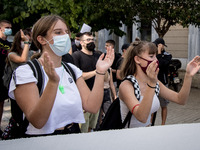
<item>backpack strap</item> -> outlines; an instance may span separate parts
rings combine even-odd
[[[34,74],[34,75],[38,81],[37,84],[37,85],[39,92],[40,96],[41,96],[44,89],[44,75],[40,64],[38,60],[36,59],[32,60],[27,62],[27,63],[30,67],[32,70]]]
[[[123,78],[123,82],[125,80],[129,80],[132,84],[134,88],[135,92],[134,90],[135,94],[135,95],[139,102],[141,94],[141,93],[139,85],[137,81],[133,75],[131,75],[127,76],[124,80]],[[158,96],[160,91],[160,89],[159,82],[157,82],[155,90],[156,95]]]
[[[67,72],[69,73],[72,78],[73,78],[74,82],[76,82],[76,76],[73,70],[67,62],[62,61],[61,63],[64,67]]]

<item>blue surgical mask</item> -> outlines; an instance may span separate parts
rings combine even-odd
[[[68,34],[63,34],[65,35],[54,36],[53,39],[54,43],[52,44],[51,44],[48,42],[52,40],[52,39],[48,41],[47,41],[50,47],[54,53],[58,56],[62,56],[68,53],[71,48],[71,41]]]
[[[8,28],[10,29],[6,28],[5,27],[4,35],[6,36],[10,36],[12,33],[12,29]]]

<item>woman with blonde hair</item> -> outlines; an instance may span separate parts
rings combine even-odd
[[[82,71],[75,66],[69,63],[69,64],[76,76],[76,81],[73,81],[73,79],[61,64],[62,56],[68,53],[71,48],[71,43],[69,34],[69,29],[63,19],[56,15],[48,15],[50,16],[45,16],[40,19],[34,24],[32,37],[34,42],[38,49],[40,49],[42,54],[38,61],[42,68],[44,76],[44,89],[42,94],[40,97],[37,85],[37,80],[34,76],[32,71],[28,64],[18,67],[11,81],[9,92],[9,96],[16,100],[26,117],[29,123],[26,133],[26,136],[52,135],[57,134],[80,133],[80,130],[78,124],[85,122],[83,113],[83,109],[92,113],[97,113],[102,103],[103,95],[104,77],[105,73],[112,64],[114,57],[114,53],[112,49],[109,50],[103,61],[103,55],[101,55],[96,65],[96,73],[97,73],[92,91],[89,90],[82,76]]]
[[[200,57],[197,56],[191,61],[187,64],[185,76],[182,88],[178,93],[173,91],[169,89],[158,80],[157,77],[159,70],[158,65],[158,61],[156,57],[157,48],[154,43],[143,41],[136,41],[130,45],[128,49],[121,67],[121,76],[126,79],[120,84],[119,90],[119,94],[121,111],[122,120],[124,120],[129,110],[132,114],[130,125],[131,128],[138,127],[145,127],[151,125],[150,118],[151,118],[151,114],[158,110],[160,106],[158,95],[162,97],[178,104],[184,105],[188,98],[190,92],[192,77],[197,73],[200,68]],[[137,98],[135,94],[139,95]],[[133,82],[135,87],[133,87]]]

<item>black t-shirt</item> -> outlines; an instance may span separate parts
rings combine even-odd
[[[119,70],[124,58],[122,57],[120,58],[119,58],[116,64],[116,70]],[[121,80],[117,79],[117,88],[119,88],[120,83],[121,85]]]
[[[68,54],[62,56],[62,61],[69,63],[75,64],[74,63],[74,61],[72,56],[68,53]]]
[[[88,72],[93,71],[96,69],[96,64],[98,59],[100,55],[101,54],[99,54],[96,52],[93,53],[93,55],[88,55],[84,53],[81,51],[77,51],[72,54],[72,55],[74,62],[74,64],[84,72]],[[88,85],[89,89],[92,90],[95,78],[95,76],[89,79],[85,80],[87,85]]]
[[[0,38],[0,78],[2,78],[6,62],[5,61],[8,54],[8,52],[11,47],[11,43],[6,40],[4,40]]]
[[[117,69],[117,65],[116,67],[117,61],[121,58],[121,54],[120,53],[116,53],[115,51],[115,57],[112,65],[111,68],[115,70]],[[113,82],[116,82],[117,81],[116,74],[117,73],[112,73],[113,77]]]
[[[162,54],[159,54],[156,56],[159,62],[159,69],[158,78],[162,83],[166,85],[167,83],[168,85],[168,69],[170,62],[172,58],[172,55],[164,50],[160,53]]]

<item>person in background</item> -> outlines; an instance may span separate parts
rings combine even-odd
[[[1,122],[3,113],[4,101],[4,100],[8,98],[8,92],[7,88],[3,85],[3,81],[2,79],[4,71],[4,70],[6,63],[6,59],[8,52],[11,47],[11,43],[6,38],[12,34],[12,27],[11,22],[10,22],[6,20],[1,20],[0,23],[0,90],[0,108],[0,128],[1,126]],[[3,132],[2,133],[1,127],[0,130],[0,139]]]
[[[191,89],[192,77],[199,71],[200,67],[200,56],[197,56],[187,64],[186,71],[183,84],[181,89],[178,93],[166,87],[162,82],[157,79],[157,76],[159,71],[159,67],[157,57],[156,58],[157,48],[154,43],[143,41],[132,42],[128,49],[121,67],[121,77],[126,79],[120,84],[119,90],[119,94],[121,111],[122,121],[124,120],[129,110],[132,114],[129,128],[142,127],[146,127],[151,125],[151,114],[155,112],[159,109],[160,105],[159,98],[158,100],[158,95],[163,98],[178,104],[184,105],[187,101]],[[135,85],[138,85],[136,91],[131,82],[135,82]],[[136,98],[134,92],[138,92],[135,94],[139,94],[139,97]]]
[[[82,34],[83,33],[77,33],[75,37],[75,39],[76,40],[72,41],[72,53],[74,53],[76,51],[80,51],[82,48],[80,42],[80,38]]]
[[[10,50],[9,51],[7,58],[7,62],[11,67],[13,71],[19,66],[22,65],[26,64],[27,61],[31,59],[30,58],[32,54],[32,53],[30,50],[30,45],[31,35],[29,31],[27,30],[20,30],[15,34],[12,46]],[[17,104],[16,101],[11,98],[10,97],[11,105],[11,115],[12,117],[18,124],[22,123],[23,119],[21,116],[22,116],[23,113]],[[29,54],[30,52],[31,54]],[[20,113],[21,115],[19,115]]]
[[[81,51],[77,51],[72,54],[73,59],[76,66],[83,71],[83,78],[85,81],[90,90],[92,90],[96,76],[96,64],[99,57],[100,56],[98,52],[95,51],[95,47],[94,38],[91,32],[84,32],[80,38],[80,43],[82,48]],[[99,113],[91,113],[84,110],[84,116],[86,121],[85,123],[81,125],[81,131],[84,132],[89,132],[96,127],[98,117]]]
[[[115,58],[113,63],[111,67],[112,69],[113,82],[117,92],[117,84],[116,71],[117,67],[116,69],[116,64],[118,60],[121,56],[121,54],[116,52],[115,53]],[[115,41],[113,40],[107,40],[105,44],[105,46],[106,52],[109,47],[110,47],[114,49],[115,49]]]
[[[164,40],[161,38],[157,38],[153,43],[157,46],[158,50],[157,55],[156,54],[157,59],[159,62],[159,67],[158,80],[162,82],[167,88],[168,86],[168,70],[170,62],[172,58],[172,55],[168,52],[166,52],[164,47],[167,47],[167,45],[166,45]],[[159,96],[160,103],[161,107],[161,115],[162,121],[161,125],[165,125],[167,117],[167,106],[169,103],[169,101],[168,100],[163,98]],[[156,121],[152,121],[153,123]],[[157,116],[152,116],[155,117]]]
[[[16,70],[11,81],[9,91],[9,96],[13,99],[15,99],[20,107],[29,123],[25,136],[27,137],[62,134],[76,133],[80,133],[79,124],[85,122],[82,108],[83,109],[91,113],[97,113],[99,110],[102,103],[103,95],[103,86],[104,76],[106,72],[111,65],[114,59],[114,52],[111,48],[103,61],[103,55],[100,56],[96,64],[96,76],[94,85],[91,91],[86,84],[82,76],[82,71],[72,64],[68,63],[77,77],[75,82],[72,77],[64,68],[61,63],[62,56],[68,53],[71,48],[71,43],[69,29],[66,24],[64,19],[56,15],[48,15],[41,18],[33,25],[33,40],[38,49],[40,49],[42,54],[38,61],[44,74],[44,90],[40,97],[37,85],[37,80],[28,64],[19,66]]]

